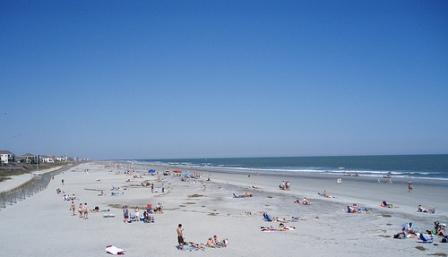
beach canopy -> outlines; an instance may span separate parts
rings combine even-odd
[[[154,169],[149,169],[148,172],[150,174],[155,174],[156,172],[156,170]]]
[[[172,171],[175,173],[181,173],[183,172],[179,169],[176,169]]]

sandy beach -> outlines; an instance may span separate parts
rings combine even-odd
[[[448,204],[445,198],[448,192],[448,185],[444,182],[414,181],[415,189],[408,194],[405,181],[396,181],[392,184],[378,184],[374,178],[361,178],[343,177],[342,183],[336,183],[336,177],[324,175],[308,174],[297,175],[285,174],[280,175],[255,173],[250,175],[223,171],[201,170],[199,179],[187,179],[183,182],[180,176],[147,175],[149,165],[133,167],[137,173],[131,175],[125,174],[126,166],[108,162],[90,162],[73,167],[56,176],[46,189],[27,199],[0,210],[0,237],[3,247],[1,256],[107,256],[105,246],[114,245],[125,250],[127,256],[273,256],[424,256],[434,254],[441,256],[448,254],[448,244],[439,243],[440,239],[435,238],[434,244],[421,244],[414,238],[399,240],[391,237],[401,230],[402,223],[413,222],[419,230],[431,229],[433,221],[447,223]],[[210,236],[217,235],[221,239],[228,239],[229,243],[226,248],[208,248],[196,251],[177,250],[176,226],[183,223],[185,240],[204,244]],[[136,222],[124,224],[121,206],[128,205],[131,213],[137,205],[142,211],[149,202],[154,206],[160,202],[163,207],[163,213],[153,215],[155,223]],[[109,212],[90,212],[87,220],[71,214],[69,201],[64,201],[62,193],[56,194],[58,188],[67,194],[76,194],[76,207],[80,202],[86,203],[91,210],[96,206]],[[296,229],[287,231],[261,232],[260,226],[279,226],[279,222],[265,222],[262,216],[263,211],[273,216],[290,220],[285,225]],[[370,210],[366,213],[346,213],[346,205],[356,203]],[[436,208],[436,214],[416,213],[417,204]],[[292,188],[288,191],[279,190],[278,185],[284,180],[289,180]],[[311,199],[311,206],[297,205],[294,200],[305,197]],[[395,208],[380,208],[379,204],[382,199],[394,204]],[[243,195],[246,191],[252,193],[254,197],[234,198],[233,193]],[[144,181],[154,183],[154,191],[141,185]],[[317,195],[324,190],[335,197],[330,199]],[[119,187],[116,195],[111,195],[111,187]],[[169,167],[152,167],[162,172]],[[116,215],[111,218],[103,218],[106,213]],[[105,195],[99,196],[102,189]]]

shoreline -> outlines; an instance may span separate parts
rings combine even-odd
[[[346,175],[343,173],[321,172],[297,171],[290,171],[278,169],[279,170],[274,169],[270,170],[253,168],[242,168],[244,169],[228,167],[202,166],[174,165],[155,163],[150,163],[138,162],[133,165],[140,165],[152,167],[157,167],[169,169],[179,169],[189,171],[211,172],[229,174],[239,174],[244,175],[253,174],[257,174],[269,176],[302,177],[307,178],[315,178],[335,180],[338,178],[342,178],[344,180],[351,180],[376,183],[384,176],[380,175],[369,175],[361,174],[357,176],[350,175]],[[393,183],[406,184],[411,180],[415,183],[448,187],[448,178],[415,177],[411,177],[392,175],[392,179]],[[120,161],[119,164],[129,165],[129,162]]]

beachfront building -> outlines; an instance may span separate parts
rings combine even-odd
[[[36,164],[38,162],[38,158],[37,155],[31,154],[32,153],[27,153],[20,156],[16,157],[16,161],[19,163],[34,164]]]
[[[40,155],[40,162],[43,163],[54,163],[55,161],[53,157],[49,156],[42,155],[41,157]]]
[[[0,150],[0,163],[3,164],[7,164],[14,161],[14,154],[12,152],[5,150]]]
[[[68,160],[68,156],[56,156],[55,159],[57,162],[67,162]]]

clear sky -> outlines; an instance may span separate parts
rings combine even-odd
[[[448,1],[423,0],[419,1],[259,1],[112,1],[40,1],[0,0],[0,149],[8,149],[18,153],[61,153],[98,158],[155,158],[251,156],[448,153]]]

